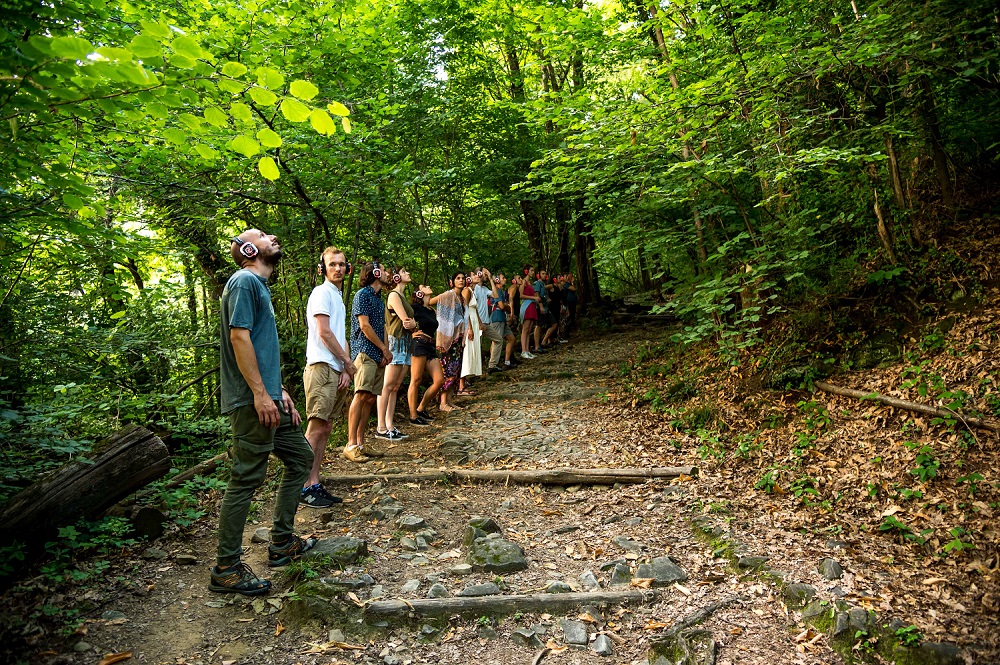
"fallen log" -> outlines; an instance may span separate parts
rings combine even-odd
[[[654,590],[625,590],[619,591],[521,594],[474,597],[454,597],[405,600],[388,600],[371,602],[365,606],[364,613],[366,617],[390,617],[470,615],[474,616],[511,614],[521,611],[562,611],[588,604],[645,603],[655,598],[658,592]]]
[[[12,498],[0,512],[0,542],[9,543],[16,540],[29,545],[43,542],[55,535],[58,527],[72,524],[82,517],[96,517],[123,498],[166,474],[170,467],[168,451],[163,441],[144,428],[133,425],[116,433],[94,448],[100,451],[92,460],[78,460],[53,471]]]
[[[887,406],[938,417],[958,420],[970,428],[976,428],[994,432],[1000,431],[1000,425],[974,417],[964,415],[948,409],[943,409],[932,406],[881,395],[877,393],[836,386],[822,381],[814,381],[815,387],[825,392],[862,400],[877,402]]]
[[[160,488],[160,491],[174,489],[198,475],[206,475],[214,472],[228,455],[228,451],[226,451],[199,463],[175,475]],[[119,506],[130,506],[141,501],[154,492],[154,489],[148,488],[121,501]]]
[[[473,481],[523,484],[572,485],[578,484],[609,485],[617,483],[629,484],[642,483],[652,479],[686,476],[697,477],[698,467],[669,467],[588,469],[570,468],[531,470],[455,469],[411,473],[369,474],[323,477],[323,483],[357,484],[379,481],[398,481],[403,482],[426,481],[445,481],[452,482]]]

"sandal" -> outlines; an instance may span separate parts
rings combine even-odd
[[[467,390],[460,390],[456,392],[456,396],[475,396],[478,394],[477,393],[471,390],[465,389]]]

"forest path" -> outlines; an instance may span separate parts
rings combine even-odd
[[[529,663],[547,641],[554,646],[579,638],[592,647],[551,651],[544,663],[645,663],[651,638],[701,608],[739,596],[742,600],[711,615],[701,626],[718,643],[718,663],[841,662],[823,639],[793,628],[798,618],[772,577],[736,567],[724,542],[734,534],[722,515],[712,515],[703,485],[711,480],[654,481],[639,485],[558,487],[373,481],[357,486],[329,485],[346,503],[327,510],[299,509],[296,530],[323,538],[351,536],[366,541],[368,555],[343,568],[315,563],[299,570],[300,581],[266,567],[266,544],[250,542],[255,530],[266,527],[274,484],[271,476],[246,531],[246,562],[276,583],[269,598],[254,600],[208,592],[207,579],[215,544],[216,515],[205,518],[182,541],[160,542],[132,572],[133,595],[109,594],[99,600],[103,619],[90,623],[74,651],[60,655],[61,662],[95,662],[94,655],[130,651],[135,662],[182,665],[286,663]],[[401,427],[413,436],[386,449],[386,457],[355,465],[331,452],[323,475],[414,472],[462,465],[494,468],[621,467],[623,454],[649,465],[676,465],[692,462],[663,455],[662,432],[628,444],[636,429],[627,414],[601,408],[604,393],[617,388],[617,367],[646,336],[643,329],[625,329],[562,346],[510,372],[492,375],[473,384],[478,396],[460,399],[465,408],[439,418],[428,428]],[[592,604],[580,623],[580,609],[522,612],[506,617],[453,617],[446,621],[365,620],[344,610],[349,588],[359,602],[382,598],[423,599],[438,584],[452,597],[473,586],[495,583],[502,595],[564,590],[599,592],[645,588],[650,582],[629,583],[630,578],[663,574],[665,582],[641,604]],[[523,548],[527,568],[509,572],[471,572],[461,566],[469,549],[461,541],[473,516],[493,517],[505,538]],[[799,563],[799,580],[824,588],[811,553],[793,538],[786,538],[780,560]],[[424,542],[398,520],[414,516]],[[335,591],[336,599],[312,595],[317,588]],[[196,556],[197,565],[181,565],[186,553]],[[735,553],[775,555],[773,551],[747,552],[745,545]],[[594,647],[609,647],[611,655],[600,657]],[[655,571],[640,565],[657,558]],[[363,647],[343,651],[337,642]],[[713,544],[703,531],[715,532]]]

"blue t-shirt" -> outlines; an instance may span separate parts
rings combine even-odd
[[[242,268],[228,280],[221,298],[220,372],[221,396],[221,412],[226,415],[240,407],[254,404],[253,394],[237,364],[230,338],[230,330],[235,327],[249,330],[261,378],[269,396],[275,400],[281,400],[280,349],[271,297],[266,279]]]
[[[350,343],[353,361],[359,353],[364,353],[377,363],[382,361],[382,354],[381,349],[370,341],[361,330],[358,319],[359,315],[367,316],[377,338],[385,340],[385,303],[371,286],[364,286],[356,293],[353,299],[351,315],[351,338]]]
[[[541,297],[541,304],[547,308],[549,298],[548,297],[548,292],[546,288],[545,282],[539,279],[534,282],[533,287],[537,295]]]
[[[501,309],[498,304],[507,302],[509,298],[507,290],[498,288],[498,297],[494,299],[491,295],[488,299],[489,308],[491,313],[489,321],[492,323],[504,323],[507,319],[507,313]]]

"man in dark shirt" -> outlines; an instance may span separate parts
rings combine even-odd
[[[241,559],[243,532],[254,491],[264,482],[271,451],[284,463],[284,469],[275,502],[268,557],[269,567],[284,566],[315,545],[315,538],[303,539],[293,533],[294,517],[299,501],[300,489],[312,463],[312,451],[300,428],[301,418],[281,381],[279,347],[275,318],[267,281],[281,257],[281,248],[274,236],[249,229],[231,241],[231,256],[240,268],[228,281],[221,299],[221,411],[229,416],[233,435],[231,475],[220,511],[217,562],[211,573],[210,590],[251,595],[265,594],[271,589],[270,581],[257,577]]]
[[[356,371],[354,379],[355,393],[348,415],[348,441],[343,453],[345,458],[353,462],[363,462],[369,460],[362,447],[371,409],[382,390],[385,368],[391,359],[385,329],[385,303],[378,294],[384,286],[391,282],[389,271],[375,262],[364,264],[360,272],[361,287],[354,297],[351,312],[351,333],[350,346]]]

